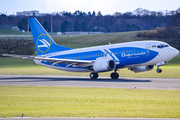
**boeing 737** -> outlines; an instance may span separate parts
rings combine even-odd
[[[168,64],[168,62],[179,54],[179,51],[172,47],[168,44],[164,42],[156,41],[144,41],[132,42],[116,44],[112,44],[101,46],[91,47],[78,49],[74,49],[57,45],[51,37],[41,25],[36,18],[29,18],[29,22],[37,52],[38,56],[31,56],[4,54],[4,56],[17,57],[24,58],[33,59],[36,64],[55,69],[60,70],[74,72],[90,72],[90,79],[98,79],[98,72],[115,71],[110,74],[112,79],[118,79],[119,75],[117,72],[118,69],[127,68],[135,73],[149,71],[153,69],[156,64],[157,68],[157,73],[161,73],[163,69],[160,69],[160,66]]]

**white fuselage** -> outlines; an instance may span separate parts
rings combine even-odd
[[[157,41],[140,41],[138,42],[132,42],[117,44],[93,47],[78,49],[56,52],[44,55],[43,56],[50,58],[68,59],[77,60],[86,60],[97,61],[103,59],[107,59],[114,60],[117,66],[117,69],[128,67],[142,66],[149,65],[154,65],[163,61],[167,62],[175,57],[180,52],[166,43]],[[76,72],[86,72],[93,71],[85,67],[78,67],[74,65],[69,67],[66,66],[68,65],[59,64],[55,66],[47,64],[45,63],[47,62],[43,62],[40,60],[34,60],[36,64],[42,65],[48,67],[55,69],[67,71]]]

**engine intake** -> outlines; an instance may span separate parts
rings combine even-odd
[[[146,66],[139,66],[130,68],[130,70],[135,72],[135,73],[148,71],[152,70],[154,67],[154,65],[150,65]]]
[[[116,65],[114,61],[115,60],[104,59],[102,60],[96,61],[93,66],[93,67],[94,72],[98,73],[96,72],[101,72],[110,71],[115,69]]]

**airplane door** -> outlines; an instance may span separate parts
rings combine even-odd
[[[145,48],[146,48],[147,52],[148,54],[149,52],[149,51],[151,48],[151,44],[147,44]]]

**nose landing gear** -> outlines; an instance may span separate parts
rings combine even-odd
[[[156,64],[157,68],[156,72],[159,73],[163,72],[161,71],[163,70],[158,67],[168,64],[168,62],[167,61],[163,61],[161,62],[160,62]]]
[[[162,71],[163,70],[159,68],[159,65],[156,71],[157,73],[161,73]]]

